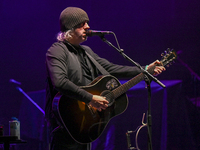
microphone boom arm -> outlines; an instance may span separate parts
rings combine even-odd
[[[100,37],[102,40],[103,41],[109,45],[110,46],[117,50],[123,57],[138,67],[144,74],[148,75],[148,77],[149,77],[154,81],[160,85],[160,86],[164,88],[167,87],[156,78],[147,71],[141,67],[141,65],[132,60],[130,57],[125,54],[123,49],[119,49],[116,47],[103,36],[105,35],[100,36]]]

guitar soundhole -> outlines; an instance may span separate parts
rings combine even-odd
[[[108,106],[109,108],[112,104],[113,106],[113,104],[115,101],[113,97],[114,97],[112,92],[108,90],[106,90],[102,92],[101,95],[102,96],[106,97],[106,99],[109,103]]]

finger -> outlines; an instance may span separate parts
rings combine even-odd
[[[166,70],[165,67],[159,67],[160,72],[161,71],[165,71]]]
[[[162,68],[161,67],[157,67],[156,70],[158,73],[162,72]]]
[[[153,73],[154,76],[159,74],[159,70],[157,68],[155,71],[154,69],[154,75]]]
[[[160,72],[161,70],[161,72],[166,70],[165,67],[161,66],[158,67],[158,65],[155,70],[158,70]]]
[[[162,73],[162,70],[158,69],[157,71],[157,75],[158,74]]]
[[[102,110],[103,109],[105,109],[109,106],[106,104],[105,104],[101,105]]]
[[[165,71],[167,69],[164,67],[162,67],[163,71]]]
[[[105,101],[104,99],[103,104],[109,104],[109,103],[106,99]]]
[[[105,100],[106,100],[106,97],[101,97]]]
[[[160,62],[161,61],[157,60],[156,59],[155,64],[160,64]]]
[[[100,101],[103,103],[100,104],[104,103],[102,104],[108,104],[109,103],[106,99],[106,97],[101,97],[104,98]]]

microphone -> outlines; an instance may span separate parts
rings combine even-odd
[[[91,30],[87,30],[86,33],[87,36],[102,36],[107,34],[111,34],[114,32],[110,31],[101,31]]]
[[[15,84],[21,85],[21,82],[19,82],[13,79],[8,80],[12,83],[16,83]]]

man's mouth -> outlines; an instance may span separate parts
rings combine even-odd
[[[87,36],[87,30],[85,30],[84,34],[83,32],[84,36]]]

